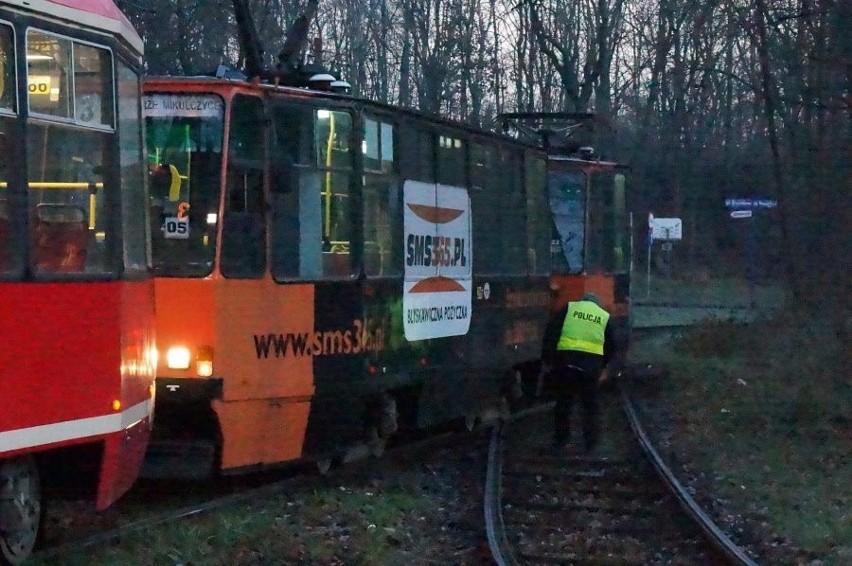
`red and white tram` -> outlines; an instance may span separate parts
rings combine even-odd
[[[153,292],[149,266],[147,205],[139,100],[143,42],[111,0],[16,0],[0,2],[0,386],[0,564],[17,564],[28,558],[37,540],[44,498],[72,494],[91,498],[99,510],[111,504],[135,482],[146,449],[153,406],[155,351],[153,336]]]

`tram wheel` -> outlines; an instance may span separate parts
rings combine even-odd
[[[318,473],[323,476],[327,475],[330,470],[332,466],[332,457],[318,459],[314,463]]]
[[[370,455],[374,457],[381,457],[384,453],[387,442],[387,438],[381,436],[378,427],[372,426],[368,431],[368,447]]]
[[[9,565],[20,565],[29,557],[36,543],[42,514],[41,487],[38,470],[34,460],[31,455],[0,461],[0,564]]]
[[[370,454],[375,457],[379,457],[383,455],[388,440],[398,429],[398,424],[399,414],[395,399],[389,394],[385,394],[379,402],[378,413],[373,420],[373,423],[367,429],[367,443]]]
[[[464,430],[468,432],[472,432],[476,427],[477,422],[478,418],[476,414],[466,414],[463,418],[463,424]]]

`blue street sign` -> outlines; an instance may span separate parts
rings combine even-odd
[[[778,204],[777,200],[772,199],[752,197],[753,198],[729,198],[725,199],[725,206],[728,208],[741,210],[748,209],[768,209],[775,208]]]

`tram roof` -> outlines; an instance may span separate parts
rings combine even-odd
[[[116,36],[124,42],[141,57],[144,52],[144,43],[130,22],[112,0],[3,0],[2,4],[6,4],[43,15],[58,18],[74,24],[81,25]]]
[[[261,90],[271,94],[278,93],[291,96],[295,99],[323,99],[336,101],[341,104],[365,107],[397,116],[408,116],[428,122],[438,127],[443,126],[463,131],[478,136],[539,151],[540,147],[525,141],[503,135],[499,132],[490,130],[448,118],[425,113],[416,109],[403,107],[350,94],[340,93],[326,90],[274,84],[246,78],[225,78],[208,75],[146,75],[144,81],[151,91],[155,92],[161,89],[172,92],[176,86],[184,92],[204,92],[210,89],[212,84],[219,88],[244,88]]]

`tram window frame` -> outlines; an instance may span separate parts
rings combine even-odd
[[[17,175],[13,166],[15,146],[14,140],[17,123],[17,82],[15,29],[7,24],[0,21],[0,277],[22,272],[22,244],[20,240],[21,229],[20,220],[14,212],[16,199],[11,197]]]
[[[38,275],[105,275],[115,270],[110,251],[119,235],[120,220],[113,217],[121,194],[110,175],[111,147],[114,134],[90,129],[72,128],[62,124],[43,120],[30,120],[27,127],[28,210],[32,221],[29,227],[32,269]]]
[[[27,105],[30,116],[76,124],[97,129],[115,130],[115,78],[113,74],[113,61],[115,57],[111,49],[105,46],[76,39],[31,27],[26,33],[27,63]],[[41,88],[47,94],[47,99],[34,98]],[[37,74],[33,72],[37,66],[48,67]],[[53,87],[55,77],[59,86]]]
[[[436,133],[436,146],[437,183],[459,187],[468,187],[468,173],[467,169],[468,155],[468,140],[463,137],[460,132],[453,132],[439,129]]]
[[[624,174],[614,169],[604,169],[590,172],[589,195],[589,213],[587,217],[589,238],[587,242],[586,267],[587,271],[597,273],[622,273],[627,271],[627,265],[624,241],[626,229],[624,190],[624,180],[622,181],[621,198],[616,195],[618,188],[617,179],[620,175],[624,179]]]
[[[150,209],[148,205],[148,193],[145,181],[143,161],[144,157],[143,118],[141,114],[141,77],[133,68],[120,60],[116,60],[117,70],[116,74],[118,91],[122,94],[117,116],[120,172],[122,191],[122,228],[123,256],[125,272],[131,275],[146,275],[152,264],[150,229]],[[139,210],[145,211],[140,215]]]
[[[115,86],[114,77],[114,53],[106,46],[87,42],[31,27],[25,37],[27,64],[27,107],[29,114],[27,125],[27,193],[31,268],[38,278],[107,277],[115,273],[117,266],[113,251],[120,237],[121,219],[114,213],[120,210],[121,186],[113,171],[117,168],[113,151]],[[33,75],[37,63],[54,62],[59,79],[58,91],[53,93],[53,75]],[[36,80],[44,81],[48,100],[35,100],[32,87]],[[78,94],[81,103],[89,96],[86,112],[76,104]],[[95,78],[83,90],[83,76]],[[78,71],[80,76],[81,93],[76,92]]]
[[[354,217],[354,162],[355,148],[354,143],[355,122],[353,114],[346,109],[327,106],[316,108],[314,116],[314,133],[316,137],[317,168],[320,172],[320,183],[326,185],[320,189],[322,258],[322,277],[327,278],[350,278],[355,274],[351,254],[355,226]],[[323,139],[321,125],[328,124],[328,133],[325,137],[326,143],[320,143]],[[343,132],[337,132],[338,128],[343,128]],[[345,118],[344,123],[339,122],[341,118]]]
[[[149,224],[151,232],[152,262],[155,275],[167,277],[198,278],[209,276],[213,272],[215,255],[219,247],[218,232],[220,223],[221,175],[224,146],[226,103],[220,94],[209,92],[193,92],[174,93],[150,92],[145,94],[144,130],[149,168]],[[178,109],[166,110],[161,101],[193,97],[204,104],[206,111],[199,115]],[[181,223],[185,220],[187,232],[182,232]]]
[[[500,150],[499,145],[482,140],[472,140],[469,146],[469,169],[471,208],[473,213],[472,240],[475,251],[476,274],[493,275],[501,273],[501,241],[498,235],[501,228],[501,209],[499,187],[494,185],[494,180],[500,178]]]
[[[403,179],[432,183],[436,183],[436,161],[435,132],[429,125],[411,119],[402,121],[399,128],[400,172]]]
[[[613,273],[629,273],[629,228],[627,204],[627,176],[623,170],[615,170],[613,178],[613,209],[612,228],[614,261],[612,269]]]
[[[502,147],[500,151],[500,172],[495,180],[500,188],[498,195],[501,205],[499,238],[501,242],[500,249],[500,273],[507,275],[523,275],[527,273],[527,238],[523,173],[523,154],[519,149],[512,147]]]
[[[365,274],[369,277],[398,276],[402,274],[402,220],[400,182],[398,171],[399,164],[395,145],[398,138],[398,129],[395,123],[381,116],[365,115],[363,122],[363,137],[362,148],[364,156],[364,177],[362,191],[362,218],[364,239],[363,261]]]
[[[0,21],[0,42],[3,48],[0,52],[0,113],[17,114],[18,110],[17,66],[16,31],[12,26]],[[7,56],[6,52],[12,56]]]
[[[551,257],[550,246],[552,237],[553,225],[547,201],[547,166],[545,157],[528,151],[525,158],[524,177],[526,202],[528,261],[527,269],[530,275],[549,275],[551,271]]]
[[[219,269],[224,277],[235,279],[256,279],[262,277],[266,269],[266,224],[265,213],[264,168],[266,149],[266,115],[263,99],[256,96],[237,94],[230,100],[227,122],[227,163],[220,245]]]
[[[355,275],[351,252],[356,235],[354,200],[356,194],[355,179],[355,120],[352,112],[344,107],[295,102],[289,99],[272,99],[270,111],[275,137],[271,169],[279,179],[272,183],[271,265],[273,278],[277,281],[351,278]],[[333,118],[335,136],[330,136]],[[328,127],[319,128],[326,119]],[[288,138],[284,132],[293,134]]]

